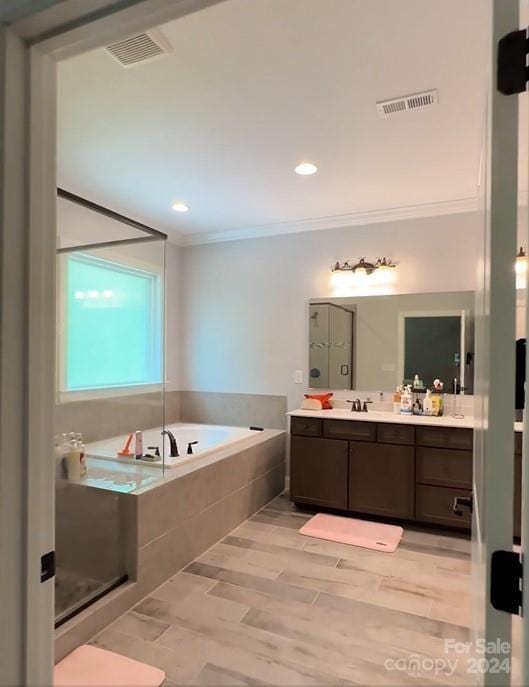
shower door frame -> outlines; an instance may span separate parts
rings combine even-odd
[[[4,630],[0,634],[0,684],[46,687],[53,683],[54,645],[54,575],[41,582],[41,557],[54,551],[55,521],[55,464],[53,448],[53,411],[55,403],[55,321],[56,197],[57,181],[56,158],[56,95],[58,62],[218,3],[220,0],[64,0],[33,0],[23,3],[10,2],[0,8],[0,428],[0,601]]]

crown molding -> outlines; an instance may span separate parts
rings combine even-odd
[[[223,231],[180,235],[178,243],[182,246],[187,246],[248,239],[312,231],[318,231],[353,226],[360,226],[402,220],[457,214],[477,211],[479,206],[477,197],[390,208],[381,210],[374,210],[290,221]]]

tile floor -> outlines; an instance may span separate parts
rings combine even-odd
[[[94,644],[161,668],[167,675],[166,687],[177,685],[396,685],[475,684],[476,680],[467,674],[466,660],[458,660],[456,669],[440,663],[436,675],[433,660],[458,658],[445,652],[445,640],[470,641],[470,542],[465,538],[407,529],[396,553],[388,554],[303,537],[296,531],[311,517],[292,508],[286,495],[281,495],[93,639]],[[420,665],[407,662],[414,655]]]

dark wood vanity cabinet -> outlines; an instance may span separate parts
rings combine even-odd
[[[412,446],[408,446],[373,443],[349,442],[349,485],[348,510],[382,516],[406,519],[413,518],[414,514],[414,450]]]
[[[471,522],[471,513],[456,514],[453,510],[455,497],[472,495],[472,461],[473,433],[471,429],[371,422],[360,420],[340,420],[291,417],[291,476],[290,491],[292,501],[303,504],[363,514],[468,530]],[[515,434],[515,475],[514,536],[520,536],[521,434]]]
[[[329,508],[348,509],[348,441],[322,439],[314,440],[305,436],[291,436],[291,492],[296,495],[296,501],[300,503],[313,504]]]

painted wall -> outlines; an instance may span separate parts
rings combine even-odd
[[[311,298],[352,295],[474,290],[475,269],[480,221],[477,214],[465,214],[389,222],[382,224],[187,247],[183,249],[181,271],[181,352],[180,363],[182,388],[188,390],[287,395],[289,408],[298,407],[306,386],[294,382],[294,371],[302,370],[306,381],[308,365],[308,303]],[[337,260],[354,259],[360,256],[375,258],[383,255],[399,263],[390,284],[375,283],[371,288],[359,285],[345,293],[332,285],[330,267]]]

